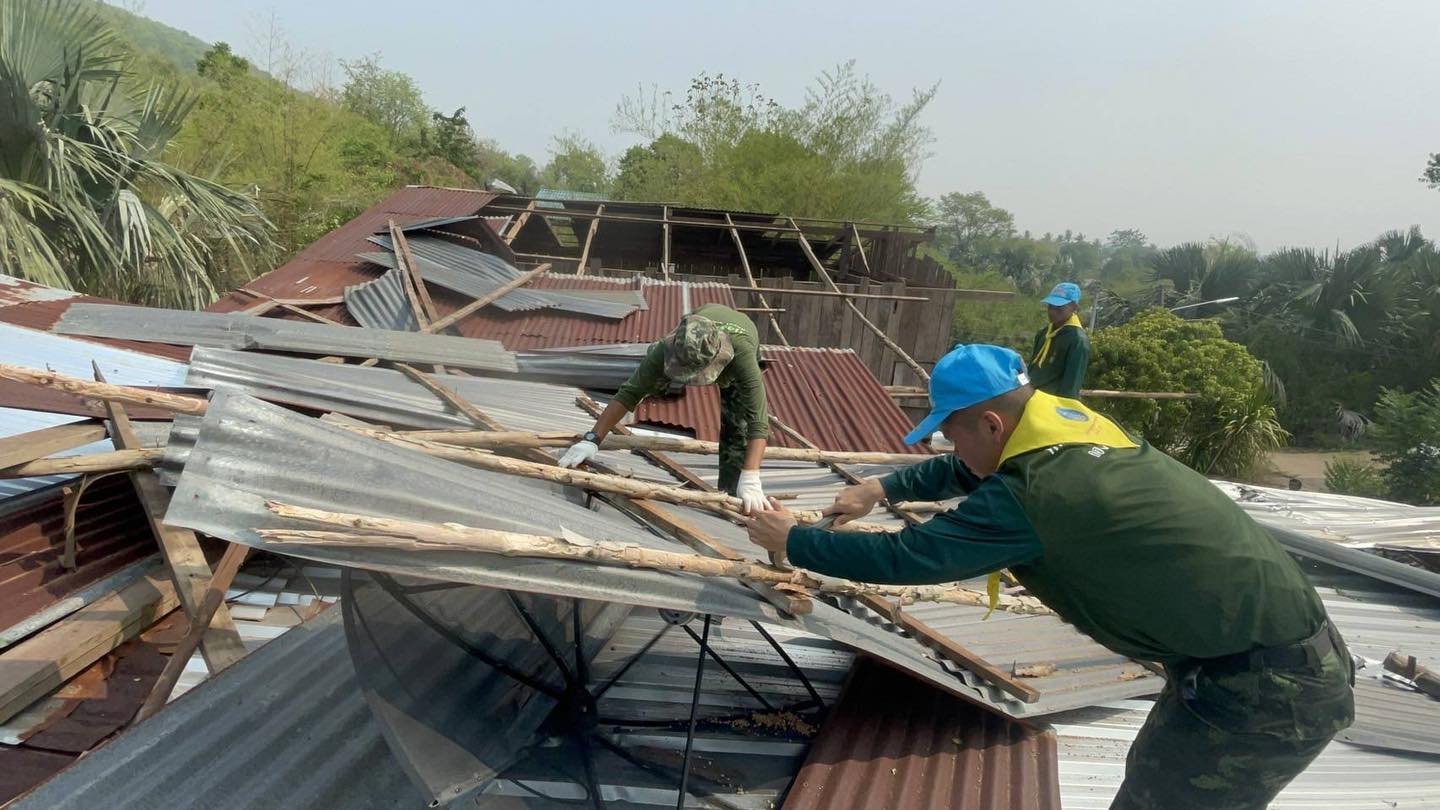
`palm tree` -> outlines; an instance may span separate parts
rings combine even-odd
[[[72,0],[0,0],[0,271],[42,283],[110,297],[171,306],[196,307],[215,299],[217,283],[228,266],[247,272],[253,264],[267,262],[274,250],[273,228],[251,198],[168,165],[160,159],[167,144],[178,132],[194,100],[175,86],[133,90],[134,77],[111,31],[93,11]]]

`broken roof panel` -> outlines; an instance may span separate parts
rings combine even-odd
[[[258,349],[359,357],[376,357],[401,362],[434,363],[495,371],[517,371],[514,355],[496,343],[448,336],[366,329],[319,323],[263,318],[231,313],[189,312],[152,308],[85,304],[70,308],[55,329],[65,334],[84,334],[140,340],[160,340],[233,349]]]
[[[392,268],[373,281],[345,287],[344,292],[345,306],[350,316],[363,327],[382,330],[414,332],[419,330],[419,325],[405,288],[407,284],[402,273]]]
[[[1216,485],[1251,514],[1268,525],[1280,526],[1351,548],[1440,553],[1440,509],[1423,507],[1353,496],[1304,491],[1295,491],[1218,481]]]
[[[872,810],[924,810],[944,806],[1028,810],[1059,810],[1061,806],[1056,765],[1056,744],[1053,732],[1043,732],[971,705],[938,690],[913,683],[903,675],[871,661],[859,661],[838,703],[832,707],[796,779],[782,810]]]
[[[140,387],[183,387],[187,367],[184,363],[150,355],[4,323],[0,323],[0,345],[4,346],[4,362],[29,368],[53,371],[70,376],[93,380],[93,363],[97,363],[109,382],[113,384]]]

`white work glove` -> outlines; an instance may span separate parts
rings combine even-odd
[[[573,468],[590,460],[600,451],[596,443],[586,440],[581,440],[567,449],[558,462],[560,467]]]
[[[736,495],[742,500],[743,510],[747,515],[770,510],[770,506],[764,494],[762,484],[760,471],[743,470],[740,474],[738,481]]]

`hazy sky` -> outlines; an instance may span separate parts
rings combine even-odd
[[[979,190],[1014,213],[1020,228],[1103,236],[1114,228],[1138,227],[1160,244],[1243,232],[1265,250],[1286,245],[1351,246],[1384,230],[1418,223],[1440,238],[1440,194],[1416,181],[1429,152],[1440,149],[1440,0],[1210,0],[1206,2],[1059,0],[888,3],[546,2],[493,3],[434,0],[407,5],[375,0],[140,0],[141,12],[209,41],[228,40],[244,55],[258,56],[272,17],[294,46],[318,56],[346,59],[380,51],[385,65],[416,77],[432,105],[447,111],[464,105],[477,132],[543,163],[550,136],[566,130],[584,133],[614,156],[632,141],[609,130],[616,101],[642,84],[680,90],[701,70],[757,82],[782,103],[795,104],[817,73],[847,59],[898,100],[937,80],[941,87],[925,118],[935,137],[918,182],[924,194]]]

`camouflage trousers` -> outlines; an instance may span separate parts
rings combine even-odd
[[[1320,754],[1333,737],[1354,721],[1353,664],[1338,634],[1329,629],[1335,648],[1321,655],[1309,654],[1304,665],[1207,673],[1201,665],[1167,667],[1168,683],[1128,754],[1125,779],[1110,810],[1264,810],[1279,792]]]
[[[741,406],[738,386],[720,386],[719,391],[721,406],[718,464],[719,468],[718,488],[727,493],[734,495],[738,486],[738,480],[744,464],[747,442],[747,423]]]

